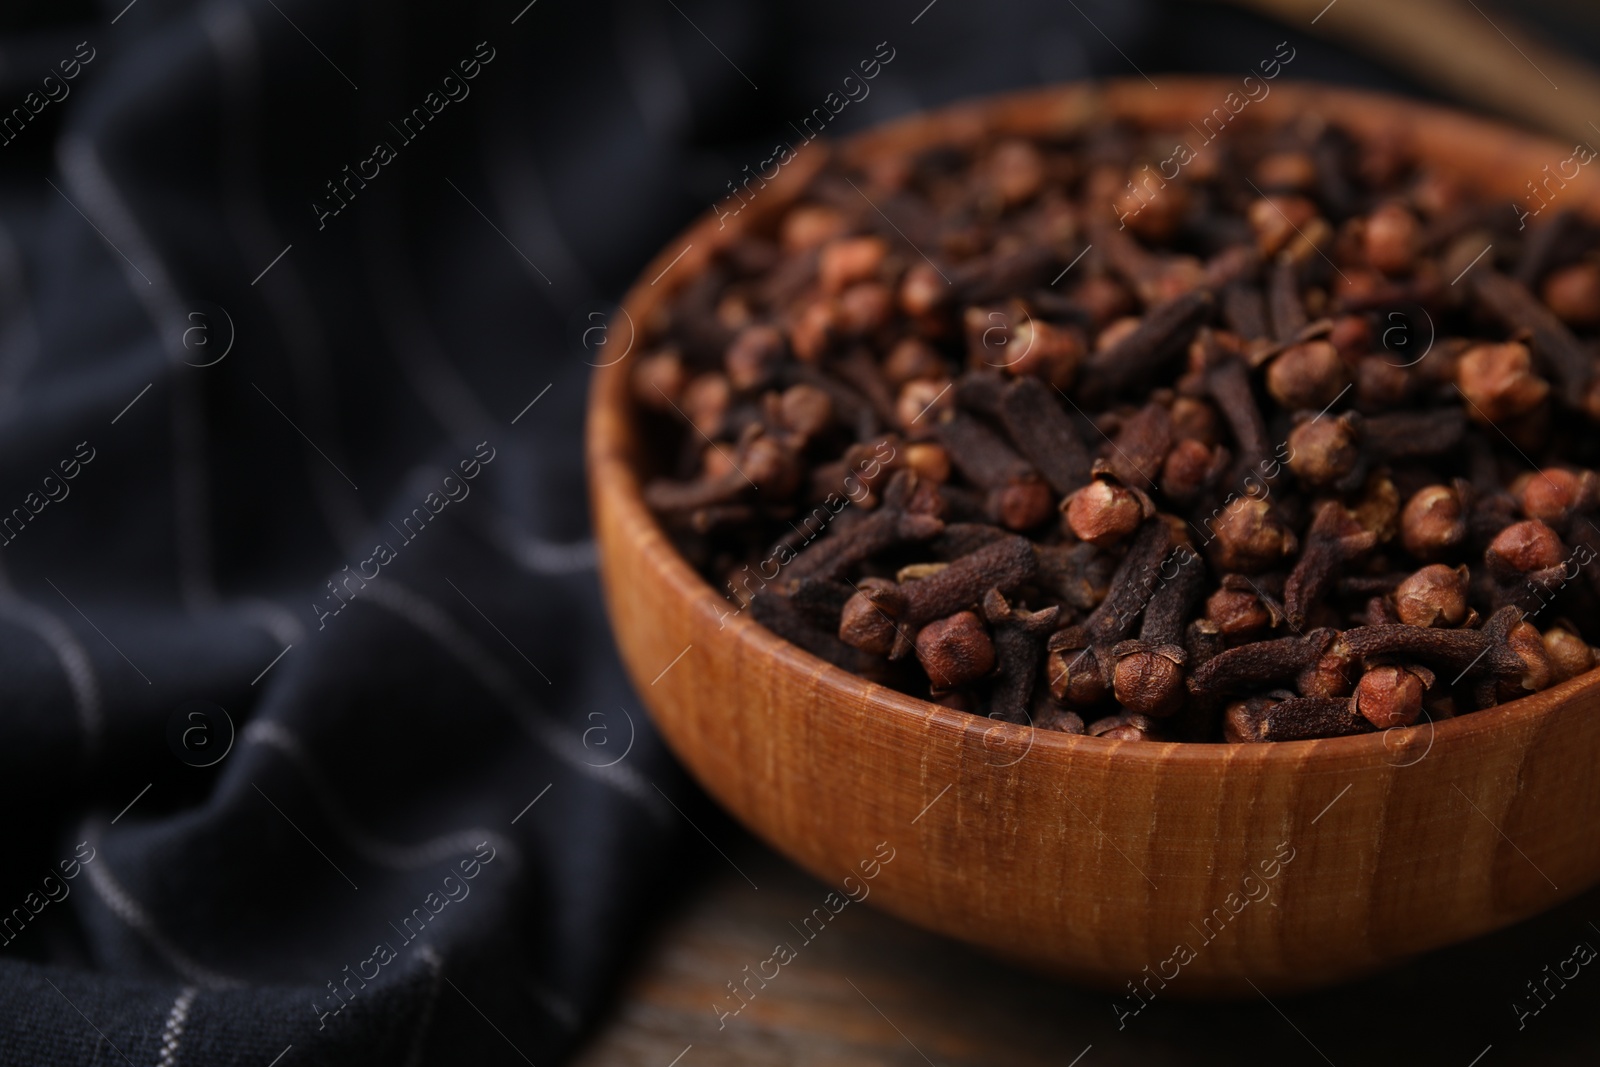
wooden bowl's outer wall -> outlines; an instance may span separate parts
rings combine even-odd
[[[636,465],[641,449],[627,388],[631,358],[596,373],[586,446],[606,599],[625,663],[670,746],[711,794],[755,832],[828,883],[853,890],[900,917],[1026,963],[1122,991],[1130,980],[1174,996],[1215,996],[1316,987],[1504,925],[1579,893],[1600,878],[1600,788],[1593,767],[1600,748],[1600,702],[1593,674],[1503,708],[1381,735],[1273,745],[1193,745],[1108,741],[996,724],[877,687],[806,654],[743,617],[684,562],[642,503]],[[836,149],[852,160],[992,135],[1067,133],[1099,113],[1181,127],[1219,107],[1237,82],[1163,77],[1159,93],[1141,82],[1066,87],[969,104],[876,129]],[[1248,117],[1276,121],[1317,112],[1367,136],[1398,135],[1508,203],[1572,149],[1463,115],[1376,95],[1278,82]],[[636,327],[739,228],[776,217],[822,161],[821,143],[809,147],[724,230],[709,216],[668,247],[642,276],[655,279],[687,243],[692,246],[658,284],[637,283],[623,306]],[[1597,182],[1587,171],[1558,195],[1589,213],[1600,203]]]

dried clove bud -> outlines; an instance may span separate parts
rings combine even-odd
[[[990,717],[1020,724],[1028,721],[1027,708],[1037,676],[1046,637],[1054,628],[1060,609],[1054,606],[1035,612],[1013,607],[998,589],[991,589],[983,601],[983,615],[994,631],[994,650],[999,666],[999,677],[990,701]]]
[[[1401,516],[1401,539],[1406,551],[1421,559],[1437,559],[1465,541],[1467,534],[1467,510],[1460,487],[1433,484],[1417,491],[1407,502]]]
[[[1466,417],[1459,408],[1443,408],[1416,412],[1397,412],[1372,417],[1362,422],[1362,438],[1369,455],[1375,458],[1393,460],[1443,456],[1459,448],[1466,431]]]
[[[1085,390],[1089,395],[1104,396],[1119,393],[1155,372],[1168,357],[1181,349],[1188,339],[1189,333],[1211,310],[1216,300],[1209,291],[1197,289],[1175,297],[1153,308],[1138,325],[1117,343],[1094,353],[1088,361]]]
[[[675,405],[680,403],[690,377],[680,352],[674,348],[644,355],[633,368],[632,381],[632,392],[636,401],[646,408],[671,413]]]
[[[1600,500],[1600,479],[1591,471],[1575,472],[1560,468],[1547,468],[1527,474],[1512,486],[1525,516],[1553,525],[1562,525],[1574,512],[1592,510]]]
[[[1137,489],[1125,486],[1112,474],[1102,471],[1087,485],[1063,501],[1062,510],[1068,526],[1079,539],[1101,547],[1112,545],[1130,535],[1147,519],[1155,514],[1156,508],[1148,495]]]
[[[726,350],[724,364],[729,382],[735,390],[744,391],[764,386],[773,379],[776,369],[786,355],[786,345],[783,333],[771,325],[760,324],[750,326],[740,331]]]
[[[959,411],[949,411],[942,416],[936,426],[936,433],[953,463],[972,482],[988,491],[988,507],[991,518],[1010,529],[1023,530],[1038,526],[1054,511],[1055,501],[1049,487],[1028,462],[1014,452],[999,436],[975,419]]]
[[[1276,701],[1264,698],[1254,698],[1228,705],[1224,720],[1224,738],[1231,743],[1248,743],[1303,740],[1371,732],[1372,725],[1351,710],[1351,698],[1294,697]]]
[[[1188,678],[1188,689],[1197,696],[1211,696],[1252,691],[1292,680],[1302,672],[1316,665],[1335,640],[1336,633],[1329,629],[1317,629],[1305,635],[1258,642],[1228,649],[1197,668]]]
[[[1570,326],[1581,328],[1592,328],[1600,324],[1600,265],[1590,259],[1552,271],[1545,279],[1541,291],[1542,299],[1554,314]]]
[[[1159,483],[1160,490],[1166,496],[1182,502],[1191,502],[1205,489],[1215,484],[1226,468],[1231,458],[1226,448],[1220,446],[1209,446],[1200,440],[1192,438],[1184,438],[1176,441],[1163,462]]]
[[[1342,638],[1353,654],[1359,657],[1386,656],[1404,657],[1436,668],[1449,677],[1519,676],[1527,670],[1522,658],[1510,649],[1496,631],[1510,626],[1506,612],[1514,619],[1521,615],[1515,607],[1500,610],[1482,630],[1425,628],[1405,625],[1359,627],[1344,631]]]
[[[1242,643],[1277,625],[1283,617],[1278,605],[1269,599],[1243,575],[1231,574],[1223,576],[1220,588],[1207,599],[1206,618],[1228,642],[1235,644]]]
[[[1051,705],[1033,715],[1033,724],[1036,728],[1071,734],[1082,735],[1086,733],[1086,728],[1082,718],[1076,713]]]
[[[1561,320],[1517,281],[1492,270],[1476,270],[1468,280],[1477,299],[1510,330],[1529,332],[1531,345],[1542,363],[1560,383],[1562,399],[1570,407],[1581,408],[1593,375],[1593,358]],[[1536,393],[1541,400],[1549,385],[1519,368],[1520,359],[1510,359],[1511,366],[1497,368],[1497,376],[1489,378],[1492,385],[1507,381],[1503,388],[1511,394],[1511,402],[1531,409],[1537,402],[1528,399]],[[1491,421],[1500,422],[1499,416],[1490,415]]]
[[[1394,595],[1395,612],[1399,621],[1409,625],[1425,627],[1444,626],[1448,627],[1459,626],[1467,620],[1469,609],[1467,601],[1470,574],[1466,565],[1453,568],[1442,564],[1434,564],[1423,567],[1405,578],[1396,589]]]
[[[888,656],[905,640],[897,620],[906,613],[906,600],[899,586],[891,581],[870,577],[860,580],[856,594],[842,607],[838,638],[847,645],[876,656]]]
[[[921,379],[930,380],[947,380],[950,372],[950,366],[935,348],[920,338],[908,337],[899,341],[884,360],[883,375],[888,383],[895,386],[901,386],[910,381]]]
[[[906,446],[904,451],[906,466],[920,478],[934,484],[942,484],[948,481],[951,475],[951,465],[947,451],[940,445],[928,442],[916,442]]]
[[[996,399],[997,413],[1012,441],[1020,452],[1035,466],[1056,493],[1065,495],[1084,485],[1090,476],[1091,458],[1077,431],[1050,388],[1036,379],[1022,378],[1006,386]]]
[[[962,611],[948,617],[931,622],[921,628],[915,640],[915,650],[919,662],[937,689],[949,690],[972,683],[985,676],[994,668],[996,660],[995,648],[979,617],[971,611]]]
[[[906,435],[935,434],[940,417],[953,408],[955,400],[949,381],[937,379],[914,379],[901,386],[895,404],[895,422]]]
[[[1120,642],[1111,652],[1114,660],[1113,689],[1116,699],[1127,709],[1156,717],[1168,716],[1179,710],[1185,698],[1184,669],[1188,657],[1181,643],[1185,622],[1202,592],[1206,577],[1203,564],[1195,555],[1184,553],[1173,577],[1157,588],[1146,609],[1139,640]]]
[[[1142,741],[1152,739],[1157,730],[1156,724],[1151,718],[1137,713],[1129,712],[1104,717],[1090,724],[1085,731],[1088,735],[1114,740]]]
[[[1310,341],[1288,348],[1268,365],[1266,376],[1267,390],[1279,404],[1288,409],[1322,409],[1332,404],[1350,383],[1349,371],[1334,346],[1325,341]]]
[[[1288,436],[1289,452],[1288,465],[1304,485],[1318,488],[1341,482],[1356,470],[1362,456],[1359,438],[1357,417],[1347,415],[1313,419],[1296,426]]]
[[[1529,519],[1509,525],[1496,536],[1485,554],[1485,560],[1493,574],[1503,579],[1519,578],[1524,575],[1560,566],[1567,556],[1567,550],[1559,536],[1550,526],[1536,519]]]
[[[1077,327],[1056,325],[1030,316],[1013,330],[1010,342],[1021,353],[1002,367],[1003,371],[1011,376],[1036,378],[1057,389],[1065,389],[1073,383],[1086,351],[1086,343]]]
[[[818,262],[818,280],[823,292],[830,295],[837,295],[853,284],[869,280],[875,276],[887,255],[888,247],[883,238],[868,236],[835,239],[823,246]]]
[[[1351,693],[1356,669],[1355,658],[1342,640],[1334,639],[1313,664],[1296,675],[1295,684],[1300,695],[1307,697],[1336,698],[1348,697]]]
[[[909,267],[901,281],[897,296],[900,307],[907,315],[917,318],[929,316],[937,312],[952,298],[953,292],[951,285],[932,264],[918,262]]]
[[[1112,687],[1113,646],[1127,637],[1150,601],[1150,591],[1171,548],[1171,537],[1167,525],[1155,517],[1144,524],[1112,577],[1106,596],[1082,624],[1055,633],[1047,644],[1047,681],[1054,698],[1073,707],[1089,707],[1103,700]]]
[[[904,543],[929,540],[945,528],[938,514],[938,499],[929,493],[927,485],[908,472],[896,472],[886,485],[881,506],[849,528],[830,532],[811,541],[791,561],[778,557],[779,565],[787,565],[783,577],[788,591],[807,577],[838,580],[851,568],[885,550]],[[818,515],[815,511],[801,522],[804,527]]]
[[[1172,420],[1168,408],[1158,401],[1145,405],[1122,420],[1103,464],[1125,485],[1155,487],[1154,481],[1172,444]]]
[[[1549,384],[1534,373],[1531,354],[1525,344],[1513,343],[1477,345],[1462,356],[1458,368],[1458,387],[1471,406],[1473,417],[1480,421],[1497,424],[1528,413],[1537,408],[1549,392]]]
[[[1031,544],[1022,537],[1009,537],[954,561],[940,573],[901,585],[879,581],[861,583],[860,591],[845,605],[838,636],[849,645],[896,659],[910,651],[910,640],[903,627],[915,627],[978,605],[989,589],[997,588],[1008,593],[1032,578],[1036,564]]]
[[[833,421],[833,402],[827,393],[813,386],[801,384],[790,387],[777,397],[775,421],[803,442],[807,442],[819,436],[831,426]]]
[[[1506,647],[1522,660],[1525,669],[1520,676],[1500,678],[1498,682],[1498,698],[1502,701],[1511,700],[1548,687],[1552,683],[1553,671],[1545,647],[1542,635],[1532,623],[1522,620],[1512,625],[1507,634]]]
[[[1397,666],[1378,666],[1366,671],[1357,687],[1355,700],[1357,712],[1379,729],[1413,725],[1421,715],[1425,693],[1433,681],[1433,674],[1425,669]]]
[[[1210,546],[1214,562],[1219,570],[1252,573],[1268,569],[1295,553],[1299,542],[1266,500],[1253,497],[1242,497],[1225,507],[1216,521]]]
[[[1409,273],[1414,263],[1421,237],[1421,226],[1415,216],[1402,204],[1392,201],[1382,205],[1367,217],[1364,232],[1364,249],[1367,263],[1376,270],[1392,275]]]
[[[1592,649],[1582,638],[1563,626],[1555,626],[1543,633],[1543,641],[1546,658],[1550,666],[1550,684],[1558,684],[1584,674],[1594,667],[1595,661]]]

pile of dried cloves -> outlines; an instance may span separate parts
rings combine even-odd
[[[1312,115],[1287,126],[1238,123],[1167,179],[1173,135],[1108,122],[1053,139],[1004,137],[851,167],[832,161],[767,228],[738,235],[672,297],[631,369],[633,392],[659,456],[644,495],[687,558],[727,596],[726,617],[744,614],[837,666],[951,708],[1048,729],[1126,739],[1248,742],[1328,737],[1442,719],[1506,702],[1590,670],[1600,635],[1600,448],[1596,332],[1600,327],[1600,229],[1568,209],[1522,230],[1523,214],[1392,139],[1365,141]]]

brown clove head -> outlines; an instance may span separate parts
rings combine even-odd
[[[1545,654],[1551,670],[1550,684],[1558,684],[1588,672],[1595,666],[1593,650],[1582,638],[1563,626],[1556,626],[1545,632],[1543,639]]]
[[[918,337],[906,337],[897,342],[884,361],[882,370],[884,378],[892,385],[899,386],[916,379],[940,380],[949,378],[950,366],[934,347]]]
[[[1141,491],[1124,486],[1115,477],[1099,476],[1063,501],[1062,509],[1068,526],[1077,537],[1098,547],[1107,547],[1131,535],[1155,510],[1150,498]]]
[[[952,298],[952,287],[932,264],[919,262],[909,267],[901,281],[897,296],[901,308],[907,315],[917,318],[933,314]]]
[[[1336,638],[1319,657],[1316,662],[1299,674],[1296,679],[1296,686],[1302,697],[1330,699],[1347,697],[1351,694],[1354,676],[1357,670],[1354,657],[1344,643]]]
[[[1466,566],[1452,567],[1442,564],[1430,564],[1406,577],[1395,590],[1394,599],[1395,612],[1400,622],[1416,626],[1459,626],[1466,620],[1469,610],[1467,601],[1470,573]]]
[[[1339,481],[1354,471],[1361,457],[1356,420],[1348,415],[1337,417],[1320,417],[1301,424],[1291,431],[1288,438],[1289,452],[1288,465],[1302,483],[1312,487],[1327,486]]]
[[[1056,509],[1056,499],[1048,484],[1036,478],[1029,478],[1003,486],[990,492],[989,509],[993,518],[1006,528],[1017,531],[1028,530],[1041,525]]]
[[[1414,264],[1422,234],[1420,221],[1402,204],[1392,201],[1379,206],[1365,221],[1363,243],[1365,258],[1370,266],[1388,275],[1408,273]]]
[[[1156,731],[1156,723],[1150,718],[1140,713],[1128,712],[1104,717],[1088,725],[1085,732],[1089,735],[1115,740],[1126,740],[1137,741],[1150,740]]]
[[[1252,639],[1281,622],[1281,616],[1276,607],[1262,596],[1243,575],[1224,575],[1220,588],[1209,597],[1206,603],[1206,617],[1227,641],[1237,643]]]
[[[1401,515],[1400,530],[1402,544],[1409,553],[1420,559],[1436,559],[1464,541],[1467,535],[1467,510],[1459,489],[1445,485],[1431,485],[1417,491],[1407,502]]]
[[[1247,209],[1247,218],[1256,236],[1258,248],[1265,257],[1276,254],[1319,214],[1316,204],[1305,197],[1289,195],[1275,195],[1254,200]]]
[[[1512,700],[1549,687],[1553,682],[1554,672],[1545,647],[1543,637],[1535,626],[1524,619],[1511,627],[1506,637],[1506,644],[1512,652],[1522,660],[1526,670],[1519,676],[1498,678],[1497,695],[1500,701]]]
[[[1586,471],[1580,473],[1560,468],[1547,468],[1526,475],[1514,483],[1514,491],[1524,514],[1531,519],[1537,519],[1553,526],[1563,524],[1575,511],[1592,509],[1600,492],[1595,473]]]
[[[761,435],[747,442],[741,452],[740,463],[744,478],[754,485],[758,494],[766,500],[783,500],[793,496],[800,486],[804,475],[799,456],[787,443],[774,436]]]
[[[993,670],[996,660],[994,645],[982,622],[973,611],[964,611],[932,622],[920,629],[915,641],[915,650],[919,662],[936,688],[946,690],[969,684],[987,675]]]
[[[1600,265],[1590,259],[1552,271],[1545,279],[1541,289],[1543,300],[1556,315],[1569,325],[1585,329],[1600,324]]]
[[[634,365],[631,383],[635,399],[645,408],[672,413],[674,404],[679,404],[691,376],[678,349],[666,349],[645,355]]]
[[[1090,707],[1103,701],[1109,693],[1096,650],[1090,647],[1087,634],[1079,626],[1053,634],[1047,645],[1046,671],[1047,687],[1056,700],[1072,708]]]
[[[772,378],[776,369],[787,353],[783,333],[773,325],[761,324],[747,327],[736,335],[724,354],[724,364],[728,380],[735,390],[744,391],[766,385]]]
[[[1085,735],[1086,729],[1083,720],[1076,712],[1066,711],[1052,704],[1034,714],[1033,724],[1036,728],[1077,735]]]
[[[1117,657],[1113,675],[1113,690],[1117,701],[1129,710],[1155,717],[1163,717],[1173,714],[1181,708],[1186,696],[1184,665],[1187,655],[1181,647],[1174,645],[1150,646],[1139,640],[1121,643],[1112,653]]]
[[[1314,340],[1291,346],[1276,358],[1267,368],[1266,383],[1269,393],[1285,408],[1319,410],[1332,404],[1350,382],[1349,371],[1334,346],[1326,341]]]
[[[899,619],[905,614],[906,602],[896,583],[884,579],[866,578],[858,584],[856,593],[847,601],[842,610],[838,636],[846,644],[876,656],[889,656],[900,633]]]
[[[1010,343],[1020,354],[1003,366],[1004,371],[1010,375],[1036,377],[1059,389],[1066,389],[1072,385],[1086,351],[1086,344],[1080,331],[1075,326],[1064,326],[1029,318],[1015,328]]]
[[[818,436],[832,424],[834,411],[831,397],[822,389],[806,384],[797,384],[785,390],[777,399],[777,419],[784,428],[805,442]]]
[[[1267,500],[1244,496],[1228,505],[1216,521],[1212,549],[1218,570],[1254,573],[1269,569],[1295,553],[1298,544],[1294,534],[1273,511]]]
[[[1550,389],[1549,383],[1535,373],[1531,354],[1526,344],[1512,343],[1478,345],[1461,356],[1457,371],[1457,384],[1468,401],[1469,414],[1478,421],[1498,424],[1533,411],[1545,399]]]
[[[901,430],[908,434],[926,435],[931,434],[940,415],[954,406],[955,397],[949,380],[939,379],[916,378],[906,382],[900,389],[896,399],[895,414]]]
[[[883,239],[875,236],[841,238],[831,241],[823,246],[818,262],[818,279],[823,292],[836,296],[851,285],[873,278],[887,255],[888,247]]]
[[[1175,442],[1163,461],[1160,479],[1162,493],[1176,500],[1190,500],[1215,479],[1228,462],[1228,451],[1220,446],[1209,446],[1203,441],[1193,438],[1181,438]]]
[[[1356,708],[1359,714],[1380,729],[1412,725],[1421,716],[1426,688],[1423,677],[1407,667],[1387,665],[1372,668],[1363,675],[1356,692]]]
[[[1492,572],[1503,578],[1509,578],[1561,565],[1568,552],[1556,531],[1542,521],[1530,519],[1510,524],[1494,538],[1485,554],[1485,559]]]
[[[906,466],[922,480],[940,486],[949,480],[951,473],[951,464],[947,453],[943,446],[930,442],[916,442],[906,446],[904,451]]]

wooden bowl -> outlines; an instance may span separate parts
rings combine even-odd
[[[1036,731],[942,708],[867,682],[797,649],[741,615],[682,559],[640,499],[641,442],[628,390],[629,359],[595,374],[586,436],[590,482],[606,600],[625,663],[669,745],[704,787],[745,825],[821,879],[915,923],[1036,967],[1124,993],[1129,982],[1163,995],[1223,996],[1323,986],[1514,922],[1576,895],[1600,879],[1600,697],[1595,673],[1510,704],[1432,725],[1330,740],[1252,745],[1129,742]],[[1142,81],[1063,87],[971,103],[872,130],[837,149],[853,163],[1000,132],[1061,134],[1100,114],[1177,127],[1210,113],[1238,83],[1166,77],[1158,93]],[[1398,136],[1507,204],[1571,149],[1482,120],[1386,96],[1280,82],[1249,110],[1268,121],[1320,112],[1362,137]],[[612,332],[642,329],[676,285],[692,277],[735,231],[776,218],[822,160],[809,148],[724,229],[709,216],[665,248],[628,295]],[[1557,195],[1590,214],[1600,205],[1596,176],[1587,170]]]

